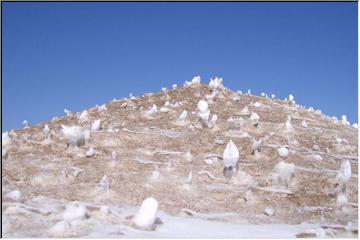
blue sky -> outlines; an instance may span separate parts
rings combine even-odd
[[[3,18],[2,119],[3,131],[22,127],[22,120],[27,119],[31,125],[48,120],[55,116],[61,116],[65,107],[75,112],[122,97],[160,91],[161,87],[170,87],[174,83],[181,84],[199,74],[207,84],[210,77],[221,76],[224,80],[224,85],[234,90],[250,90],[258,96],[261,92],[272,93],[282,99],[292,92],[297,103],[320,109],[329,116],[346,114],[351,123],[357,122],[357,41],[357,3],[119,3],[2,3]]]

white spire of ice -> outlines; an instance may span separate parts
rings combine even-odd
[[[47,124],[46,123],[43,129],[43,133],[46,135],[48,135],[50,132],[50,130]]]
[[[24,129],[25,129],[29,128],[29,124],[27,120],[25,120],[21,123],[24,125]]]
[[[227,144],[225,149],[223,153],[223,158],[225,167],[231,167],[229,166],[236,167],[237,163],[239,159],[239,151],[234,143],[233,143],[231,139],[228,144]]]

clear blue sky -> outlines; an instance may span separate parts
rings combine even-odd
[[[235,90],[250,90],[258,96],[263,91],[269,94],[273,93],[282,99],[292,93],[299,104],[320,109],[329,116],[346,114],[351,123],[357,122],[357,42],[357,3],[3,3],[3,40],[2,117],[3,131],[22,127],[22,120],[27,119],[31,125],[62,115],[64,107],[75,112],[131,94],[140,95],[146,92],[157,92],[162,87],[170,87],[174,83],[180,85],[198,74],[206,84],[212,76],[223,76],[225,86]]]

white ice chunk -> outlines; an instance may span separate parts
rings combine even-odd
[[[346,183],[350,180],[352,171],[351,168],[351,164],[349,160],[348,160],[341,162],[341,166],[339,171],[336,177],[337,181],[340,183]]]
[[[91,148],[86,152],[86,156],[89,157],[91,157],[95,155],[95,151],[93,147],[89,147]]]
[[[133,221],[138,227],[143,228],[150,228],[154,223],[156,219],[157,210],[158,208],[158,202],[155,198],[149,197],[142,202],[140,209],[136,215],[133,219]]]
[[[43,129],[43,133],[46,135],[48,135],[50,132],[50,130],[47,124],[46,124]]]
[[[278,154],[282,157],[286,158],[289,154],[288,148],[283,146],[284,147],[280,147],[278,150]]]
[[[86,207],[77,202],[73,202],[69,204],[68,204],[63,215],[63,219],[66,221],[71,223],[71,222],[85,219],[86,215]]]
[[[236,167],[239,159],[239,151],[234,143],[233,143],[231,139],[228,144],[227,144],[225,149],[223,153],[223,158],[225,167],[231,167],[229,166]]]
[[[287,163],[282,161],[278,163],[274,168],[275,173],[278,175],[278,181],[283,184],[287,187],[291,184],[293,178],[295,173],[295,165],[292,163]]]
[[[6,197],[11,199],[17,202],[20,201],[21,197],[21,192],[18,190],[14,190],[10,192],[5,195]]]
[[[92,131],[96,131],[100,130],[101,126],[101,119],[97,119],[99,120],[95,120],[92,124],[91,129]]]

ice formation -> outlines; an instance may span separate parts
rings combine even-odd
[[[285,124],[286,132],[290,133],[294,132],[294,128],[292,127],[291,120],[291,116],[287,116],[287,120]]]
[[[184,87],[194,85],[199,85],[201,82],[201,77],[199,76],[195,76],[192,80],[191,82],[187,81],[185,81]]]
[[[262,105],[258,102],[255,102],[254,105],[254,107],[258,108],[259,107]]]
[[[350,180],[352,171],[351,170],[351,164],[349,160],[348,160],[341,162],[341,166],[339,171],[336,177],[337,181],[340,183],[346,183]]]
[[[271,98],[274,99],[275,99],[276,95],[275,94],[271,94]]]
[[[156,218],[157,211],[158,207],[158,202],[155,198],[149,197],[144,200],[141,205],[140,209],[132,221],[138,227],[144,229],[152,229],[154,225]]]
[[[344,125],[350,125],[350,124],[347,120],[347,119],[346,115],[342,115],[341,119],[341,123]]]
[[[283,146],[284,147],[280,147],[278,150],[278,153],[281,157],[286,158],[287,157],[289,153],[288,148]]]
[[[21,192],[18,190],[14,190],[10,192],[5,195],[6,197],[11,199],[17,202],[20,201],[21,197]]]
[[[294,98],[295,97],[291,94],[290,93],[288,98],[291,103],[295,103]]]
[[[93,147],[89,147],[91,148],[86,152],[86,156],[89,157],[91,157],[95,155],[95,151]]]
[[[254,123],[255,126],[257,126],[260,118],[258,114],[254,112],[251,112],[250,120]]]
[[[210,120],[208,126],[209,124],[209,128],[211,128],[215,127],[216,123],[218,118],[216,114],[213,114]]]
[[[3,148],[10,145],[12,141],[10,137],[9,138],[9,134],[8,132],[4,132],[3,134],[2,132],[2,146]]]
[[[147,110],[145,114],[149,116],[157,114],[158,112],[157,106],[154,104],[153,105],[148,111]]]
[[[69,223],[73,223],[71,222],[82,220],[86,218],[86,211],[87,213],[86,207],[82,205],[78,202],[72,202],[67,205],[65,210],[63,214],[63,220],[67,221]]]
[[[105,174],[101,179],[98,185],[100,187],[107,192],[109,192],[110,182],[109,183],[109,179]]]
[[[280,183],[285,185],[285,187],[291,186],[290,185],[295,174],[295,165],[292,163],[288,163],[281,161],[274,167],[274,171],[277,175],[277,179],[279,183]]]
[[[239,151],[235,144],[230,140],[225,149],[223,153],[224,166],[226,167],[230,167],[237,168],[239,157]]]
[[[50,132],[50,130],[47,124],[46,123],[43,129],[43,133],[46,135],[48,135]]]
[[[198,114],[202,120],[207,121],[208,121],[210,115],[210,111],[208,109],[208,103],[206,101],[202,100],[200,100],[197,105],[198,110]]]
[[[209,89],[210,87],[213,91],[214,90],[218,88],[222,88],[223,87],[222,82],[222,78],[215,77],[217,78],[213,79],[211,78],[210,82],[209,83]]]
[[[240,115],[250,115],[250,112],[247,106],[246,106],[240,111]]]
[[[71,118],[73,115],[73,113],[67,109],[65,107],[64,112],[66,115],[66,116]]]
[[[76,146],[78,147],[84,145],[90,136],[90,131],[79,126],[69,126],[61,125],[62,129],[62,132],[64,135],[68,140],[69,146],[73,146],[72,147]]]
[[[24,125],[24,129],[25,129],[29,128],[29,124],[27,120],[25,120],[21,123]]]
[[[59,237],[69,237],[71,233],[71,228],[70,224],[66,221],[60,221],[58,222],[48,230],[48,232],[50,236]]]
[[[259,153],[260,151],[260,146],[262,142],[263,141],[259,140],[253,139],[253,142],[251,147],[252,153],[253,154]]]
[[[91,129],[93,131],[97,131],[101,129],[101,119],[97,119],[99,120],[95,120],[92,124]]]
[[[358,129],[358,124],[356,123],[355,122],[352,126],[357,129]]]
[[[308,127],[308,124],[304,119],[301,123],[301,127],[306,128]]]
[[[177,84],[173,84],[172,87],[173,90],[177,89]]]
[[[80,114],[79,119],[80,122],[84,122],[88,121],[88,114],[87,110],[85,110]]]
[[[186,152],[186,154],[184,156],[187,162],[192,162],[192,156],[190,151]]]

